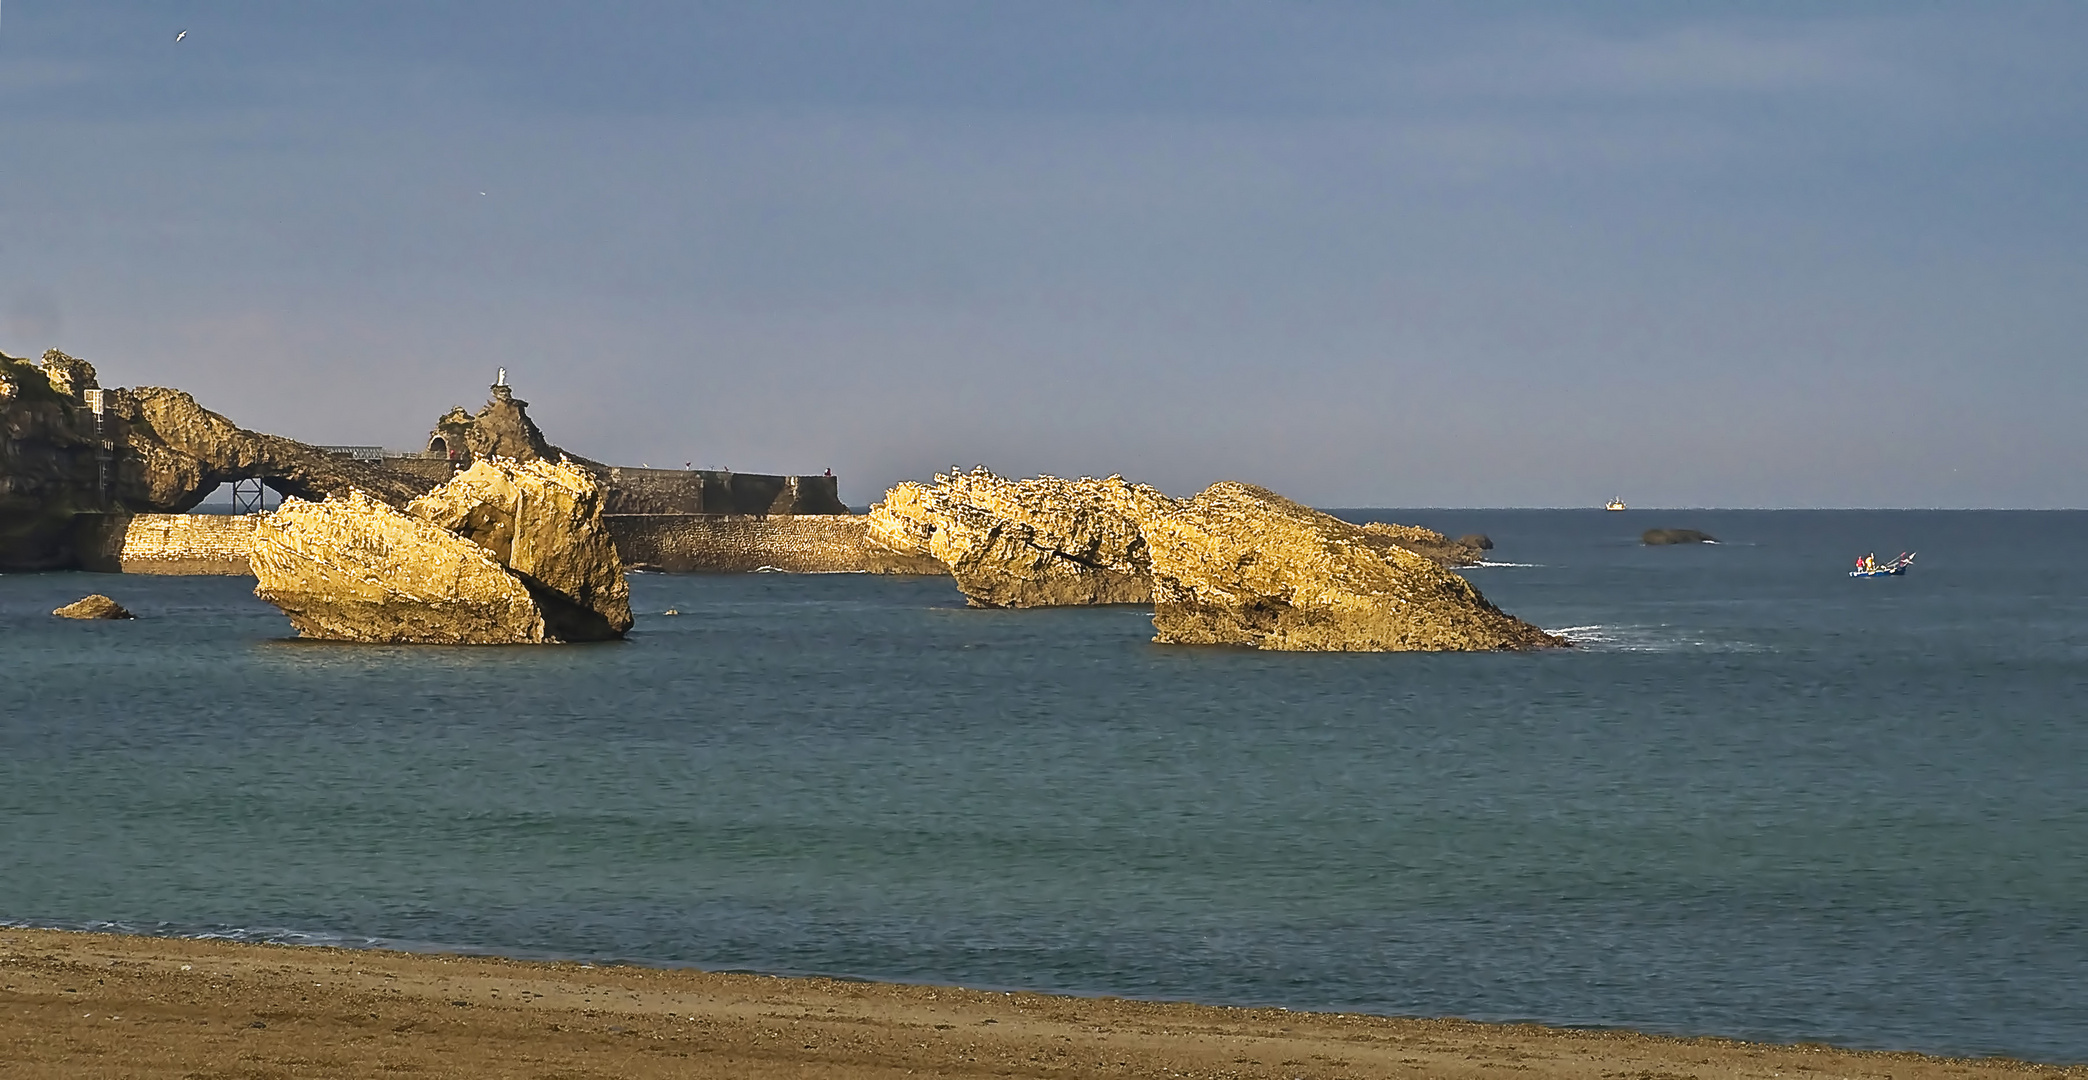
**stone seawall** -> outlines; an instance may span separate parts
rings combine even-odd
[[[867,542],[866,517],[834,514],[795,515],[619,514],[604,516],[622,560],[632,567],[678,573],[745,573],[765,568],[796,573],[862,572],[888,574],[946,574],[946,569],[933,558],[894,555]],[[101,572],[182,575],[251,575],[249,560],[258,516],[201,514],[83,515],[76,526],[82,569]]]
[[[251,575],[249,561],[259,516],[206,514],[83,515],[77,522],[77,545],[82,569],[100,572],[175,575]]]
[[[385,468],[410,474],[436,484],[445,483],[467,463],[428,457],[387,457],[380,462]]]
[[[946,574],[946,569],[933,558],[896,555],[867,542],[867,517],[836,515],[759,516],[745,515],[647,514],[639,515],[609,515],[604,518],[627,565],[676,573],[705,572],[749,572],[765,569],[799,573],[863,572],[887,574]]]
[[[607,467],[591,470],[603,488],[605,512],[612,515],[708,514],[713,515],[844,515],[850,512],[838,497],[837,479],[825,476],[789,476],[726,472],[721,470],[677,470]]]

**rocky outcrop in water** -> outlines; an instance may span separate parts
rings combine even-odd
[[[601,521],[598,489],[584,472],[569,465],[482,461],[400,512],[359,492],[318,503],[290,500],[257,528],[252,565],[258,580],[256,594],[282,609],[303,637],[345,641],[455,644],[543,643],[617,638],[632,625],[623,570]]]
[[[496,457],[521,462],[543,460],[556,462],[571,461],[593,472],[611,467],[582,458],[550,443],[527,411],[529,402],[514,397],[511,386],[495,384],[487,404],[475,415],[458,405],[439,418],[430,436],[429,449],[464,461]]]
[[[68,605],[56,609],[51,613],[57,617],[80,620],[126,620],[136,618],[133,614],[112,599],[103,594],[92,594]]]
[[[1289,651],[1517,650],[1561,646],[1567,643],[1496,609],[1469,583],[1425,557],[1396,548],[1375,547],[1363,529],[1251,485],[1220,482],[1168,513],[1145,520],[1143,530],[1153,575],[1155,642],[1230,645]]]
[[[1445,568],[1471,566],[1481,561],[1484,551],[1491,548],[1491,541],[1484,537],[1465,537],[1453,540],[1439,532],[1418,526],[1373,522],[1361,526],[1365,542],[1377,550],[1397,549],[1422,556]]]
[[[54,568],[73,565],[77,556],[72,543],[77,516],[98,513],[176,513],[190,510],[226,481],[260,477],[281,493],[313,500],[358,489],[399,507],[433,486],[428,481],[361,463],[296,441],[242,429],[181,391],[162,388],[101,389],[92,364],[51,349],[39,364],[0,356],[0,569]],[[99,393],[104,407],[98,418],[89,405],[90,395]]]
[[[313,500],[358,490],[390,505],[401,506],[431,488],[430,482],[404,473],[377,467],[286,438],[247,430],[201,405],[183,390],[143,387],[109,394],[110,410],[123,429],[124,444],[119,455],[119,484],[146,507],[125,505],[125,509],[153,512],[182,512],[192,508],[224,483],[243,478],[265,478],[267,485],[285,496]]]
[[[462,644],[541,643],[550,640],[542,612],[521,579],[505,570],[483,546],[357,493],[316,503],[291,498],[258,526],[251,563],[259,582],[255,594],[282,609],[302,637],[337,641]]]
[[[83,399],[85,390],[95,386],[91,367],[54,353],[41,365],[0,353],[0,569],[44,569],[68,565],[74,519],[81,511],[98,508],[105,499],[102,475],[106,451]]]
[[[1699,530],[1689,529],[1649,529],[1642,534],[1642,543],[1649,546],[1658,546],[1703,543],[1717,543],[1716,538]]]
[[[482,458],[460,474],[409,505],[406,512],[485,547],[501,565],[520,577],[544,611],[548,634],[562,641],[597,640],[619,636],[632,625],[628,584],[610,533],[603,521],[601,491],[587,472],[571,465],[554,465],[545,461],[517,462],[499,458]]]
[[[1140,521],[1171,509],[1176,502],[1151,487],[1129,483],[1120,477],[1070,480],[1048,477],[1011,481],[981,470],[938,477],[934,485],[901,484],[870,512],[869,537],[898,555],[931,555],[945,565],[972,606],[1013,608],[1147,602],[1151,595],[1151,578]]]
[[[1560,646],[1567,643],[1500,611],[1437,560],[1477,561],[1479,546],[1451,541],[1430,530],[1394,525],[1359,527],[1245,484],[1222,483],[1187,501],[1118,478],[1008,480],[980,470],[893,488],[869,516],[869,542],[904,556],[930,555],[945,565],[974,606],[1013,607],[1152,602],[1157,642],[1235,645],[1269,649],[1354,651],[1527,649]]]

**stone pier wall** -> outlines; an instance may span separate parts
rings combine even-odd
[[[603,490],[605,513],[612,515],[706,514],[711,515],[847,515],[850,511],[839,499],[836,479],[828,476],[787,476],[728,472],[720,470],[673,470],[615,467],[590,469]]]
[[[768,569],[799,573],[866,572],[888,574],[946,574],[946,569],[933,558],[896,555],[867,542],[867,517],[842,515],[755,516],[751,515],[627,514],[605,516],[623,561],[629,566],[675,573],[708,572],[735,573]]]
[[[865,517],[849,515],[612,514],[604,516],[623,561],[631,567],[677,573],[741,573],[767,569],[799,573],[865,572],[887,574],[946,574],[946,568],[931,558],[896,555],[868,543]],[[249,561],[258,515],[171,514],[83,515],[75,528],[82,569],[102,572],[185,575],[251,575]]]
[[[77,545],[82,569],[102,572],[177,575],[247,575],[258,515],[179,514],[83,515],[77,522]]]

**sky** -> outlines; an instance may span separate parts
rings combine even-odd
[[[851,504],[957,464],[1023,475],[1123,475],[1180,495],[1237,478],[1322,506],[1727,506],[2088,507],[2088,7],[2076,3],[1470,4],[1120,0],[671,3],[12,1],[0,8],[0,350],[19,356],[55,347],[96,362],[106,385],[176,385],[245,426],[315,442],[416,448],[449,405],[479,406],[500,366],[552,441],[604,462],[840,475]]]

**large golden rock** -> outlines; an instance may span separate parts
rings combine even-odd
[[[290,499],[257,527],[251,563],[259,581],[255,593],[283,609],[304,637],[351,641],[486,644],[603,640],[618,637],[632,625],[628,588],[617,552],[602,521],[600,491],[586,473],[572,465],[485,459],[399,511],[358,491],[319,504]]]
[[[542,643],[552,640],[542,611],[521,578],[505,569],[487,548],[425,520],[402,513],[357,491],[319,503],[290,499],[257,526],[251,564],[258,581],[255,593],[283,610],[302,637],[344,641],[458,644]]]
[[[549,634],[562,641],[597,640],[621,636],[633,623],[624,568],[602,516],[602,493],[590,475],[577,466],[538,460],[521,462],[500,458],[481,458],[465,471],[408,505],[407,513],[480,545],[507,569],[518,575],[542,608]]]
[[[1155,642],[1183,644],[1218,644],[1293,651],[1491,650],[1555,647],[1567,642],[1497,610],[1469,583],[1423,556],[1373,542],[1363,529],[1249,484],[1219,483],[1169,512],[1145,518],[1142,531],[1153,580]]]
[[[983,470],[937,477],[935,485],[901,484],[871,511],[868,538],[900,555],[929,554],[945,565],[972,606],[1013,608],[1148,602],[1151,596],[1151,580],[1139,521],[1172,508],[1176,502],[1152,488],[1118,478],[1069,480],[1049,477],[1010,481]]]

